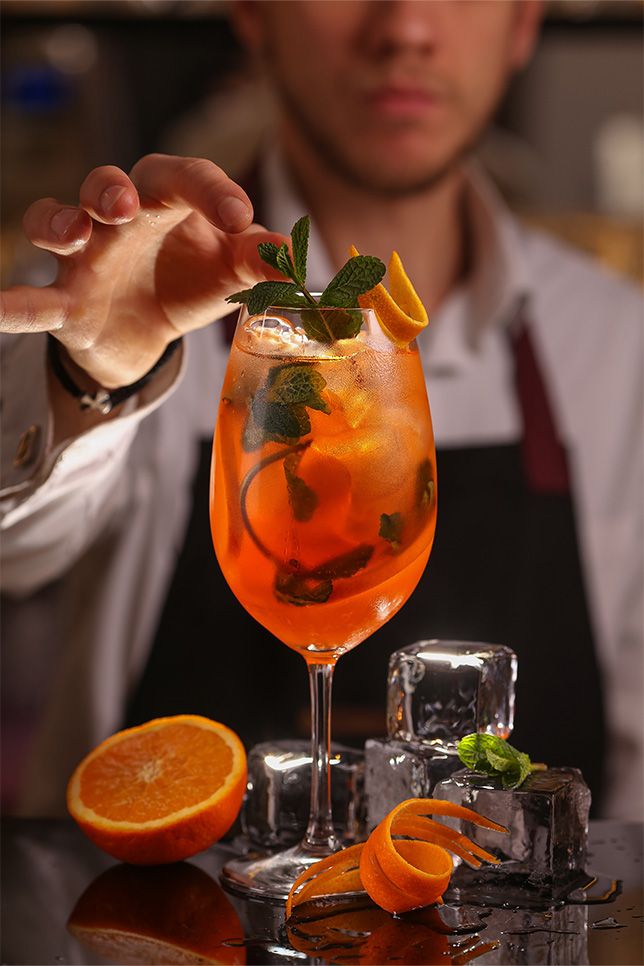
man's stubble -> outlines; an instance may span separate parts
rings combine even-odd
[[[388,175],[379,170],[369,157],[357,161],[349,151],[343,150],[337,135],[331,135],[324,125],[318,122],[314,111],[307,109],[280,78],[273,76],[273,84],[280,107],[291,127],[316,155],[330,172],[350,187],[383,200],[403,199],[426,193],[442,183],[475,149],[481,140],[488,125],[488,119],[481,123],[471,136],[463,141],[442,161],[432,163],[428,161],[426,170],[406,176],[400,173]]]

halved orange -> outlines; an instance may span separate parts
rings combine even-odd
[[[230,829],[238,815],[246,786],[246,751],[238,735],[223,724],[198,715],[178,715],[154,720],[116,733],[101,743],[80,762],[69,780],[67,791],[67,809],[85,834],[101,849],[123,862],[154,865],[179,861],[206,849]]]
[[[233,966],[246,963],[243,928],[236,910],[216,882],[203,870],[189,863],[183,862],[156,868],[117,864],[106,870],[92,882],[78,900],[67,922],[67,929],[80,943],[112,962],[133,964],[137,963],[194,964],[212,963]]]
[[[359,305],[363,308],[373,308],[382,329],[389,339],[397,345],[406,347],[428,325],[429,319],[425,308],[405,270],[398,253],[393,250],[388,266],[390,293],[381,282],[367,292],[358,296]],[[350,254],[354,257],[360,253],[351,245]]]

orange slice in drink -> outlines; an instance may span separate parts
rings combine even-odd
[[[399,346],[407,346],[430,323],[427,313],[406,272],[397,251],[393,251],[388,266],[390,293],[381,282],[367,292],[358,296],[359,305],[363,308],[373,308],[383,331],[392,342]],[[353,258],[360,253],[351,245],[350,253]]]
[[[84,833],[103,851],[122,861],[135,864],[153,865],[179,861],[206,849],[230,829],[238,815],[246,786],[246,753],[240,738],[224,724],[196,715],[179,715],[153,720],[139,726],[118,732],[101,743],[80,762],[70,779],[67,790],[67,808]]]

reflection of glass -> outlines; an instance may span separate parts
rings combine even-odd
[[[221,397],[214,443],[211,497],[211,524],[216,555],[229,585],[246,610],[285,644],[302,654],[309,667],[312,721],[312,779],[310,819],[304,841],[286,852],[250,863],[239,860],[228,864],[223,873],[231,887],[284,899],[299,871],[338,847],[331,819],[329,784],[330,694],[333,669],[338,657],[367,638],[405,603],[419,580],[431,550],[436,519],[436,482],[433,434],[422,368],[415,344],[400,349],[384,336],[373,311],[352,309],[273,309],[253,318],[241,309]],[[323,334],[334,313],[352,313],[357,337],[329,342],[308,340],[301,322],[306,311]]]
[[[110,867],[92,882],[79,899],[68,920],[67,929],[81,943],[109,961],[117,963],[159,963],[214,962],[224,964],[242,964],[246,962],[243,930],[236,911],[217,883],[203,870],[187,862],[164,866],[140,867],[122,864]]]

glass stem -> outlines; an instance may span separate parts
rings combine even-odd
[[[340,844],[334,833],[331,804],[330,763],[330,741],[331,693],[334,664],[308,663],[310,689],[311,711],[311,749],[312,761],[310,809],[308,825],[303,844],[307,851],[319,852],[322,856],[339,848]]]

